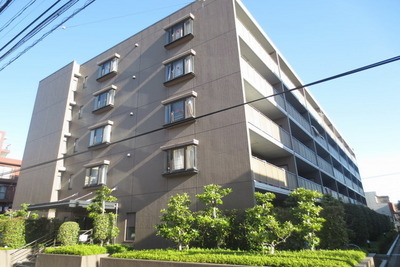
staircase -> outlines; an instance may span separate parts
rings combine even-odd
[[[50,246],[54,246],[55,242],[54,238],[50,235],[46,235],[18,249],[14,252],[10,254],[11,257],[9,267],[34,267],[36,259],[37,254],[43,252],[45,248]]]

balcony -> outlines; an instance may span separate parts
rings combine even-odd
[[[313,151],[305,145],[295,138],[293,136],[293,150],[302,157],[315,165],[317,165],[317,161],[315,152]]]
[[[331,164],[319,156],[317,156],[318,165],[320,169],[327,173],[331,175],[333,175],[333,168]]]
[[[333,168],[334,177],[335,177],[337,181],[341,182],[343,185],[345,182],[345,178],[343,174],[338,170],[335,168]]]
[[[270,119],[266,116],[251,106],[247,105],[246,107],[246,114],[248,119],[248,123],[259,130],[273,138],[275,140],[287,147],[290,148],[292,147],[289,133],[287,132],[281,127],[275,123]]]
[[[311,126],[308,120],[303,117],[291,104],[287,103],[286,108],[287,106],[287,111],[291,117],[292,117],[295,122],[310,134],[311,134]]]
[[[296,175],[265,161],[252,156],[251,161],[251,167],[252,171],[253,179],[260,182],[278,187],[292,189],[298,188],[297,187]]]
[[[299,176],[298,179],[298,181],[299,187],[306,188],[306,189],[318,191],[318,192],[323,193],[323,191],[321,185],[311,181],[303,177]]]

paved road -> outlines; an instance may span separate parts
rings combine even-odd
[[[400,238],[398,238],[393,250],[390,255],[389,261],[388,262],[386,266],[387,267],[399,267],[400,265]]]

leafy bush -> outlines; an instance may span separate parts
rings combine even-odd
[[[23,246],[26,244],[25,239],[25,220],[22,218],[14,218],[10,219],[2,219],[0,225],[0,233],[1,231],[0,240],[0,246],[14,248],[18,248]]]
[[[79,224],[75,222],[64,222],[60,227],[58,232],[57,239],[60,242],[65,246],[72,246],[78,243],[78,238],[80,227],[79,229]]]
[[[224,250],[218,249],[211,250],[193,249],[183,251],[171,250],[151,250],[133,251],[122,253],[118,253],[111,256],[116,258],[139,259],[175,261],[205,263],[228,264],[259,266],[292,266],[335,267],[354,266],[365,258],[365,253],[360,251],[314,251],[306,250],[295,252],[277,252],[273,255],[265,255],[252,253],[248,253],[241,251]]]
[[[97,245],[74,245],[72,246],[56,247],[52,247],[46,248],[44,252],[50,254],[60,254],[75,255],[84,256],[89,255],[106,254],[108,250],[104,247]]]
[[[104,247],[107,249],[107,253],[112,254],[125,252],[130,251],[134,248],[133,247],[129,245],[119,244],[115,244],[111,245],[108,245]]]
[[[61,224],[59,220],[55,218],[54,219],[50,219],[43,217],[42,218],[36,219],[28,219],[25,221],[26,237],[26,242],[29,243],[42,237],[47,235],[46,239],[50,239],[55,237],[59,228]]]

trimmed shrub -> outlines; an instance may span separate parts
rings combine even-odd
[[[84,256],[91,255],[106,254],[108,250],[104,247],[97,245],[72,245],[74,246],[54,247],[46,248],[44,252],[50,254],[58,254],[75,255]]]
[[[13,219],[9,219],[1,220],[0,226],[1,230],[0,241],[0,246],[14,248],[19,248],[25,245],[26,244],[25,239],[25,220],[22,218],[11,218]]]
[[[315,251],[306,250],[295,252],[278,252],[274,255],[264,255],[239,251],[215,249],[212,250],[192,249],[180,251],[174,250],[151,250],[133,251],[111,255],[111,257],[119,258],[156,260],[190,262],[205,263],[228,264],[258,266],[269,266],[286,267],[290,266],[303,267],[309,266],[318,267],[345,267],[353,266],[362,261],[365,257],[365,253],[360,251],[325,251],[321,250]]]
[[[129,245],[119,244],[115,244],[111,245],[108,245],[104,247],[107,249],[107,253],[112,254],[125,252],[133,250],[133,247]]]
[[[29,243],[42,237],[47,235],[49,237],[45,239],[48,239],[55,238],[59,228],[61,224],[59,220],[55,218],[54,219],[50,219],[43,217],[42,218],[36,219],[27,219],[25,223],[26,227],[26,242]]]
[[[75,222],[70,221],[72,222],[65,222],[60,226],[57,237],[57,240],[62,243],[63,246],[71,246],[76,245],[78,241],[79,229],[80,231],[79,224]]]

